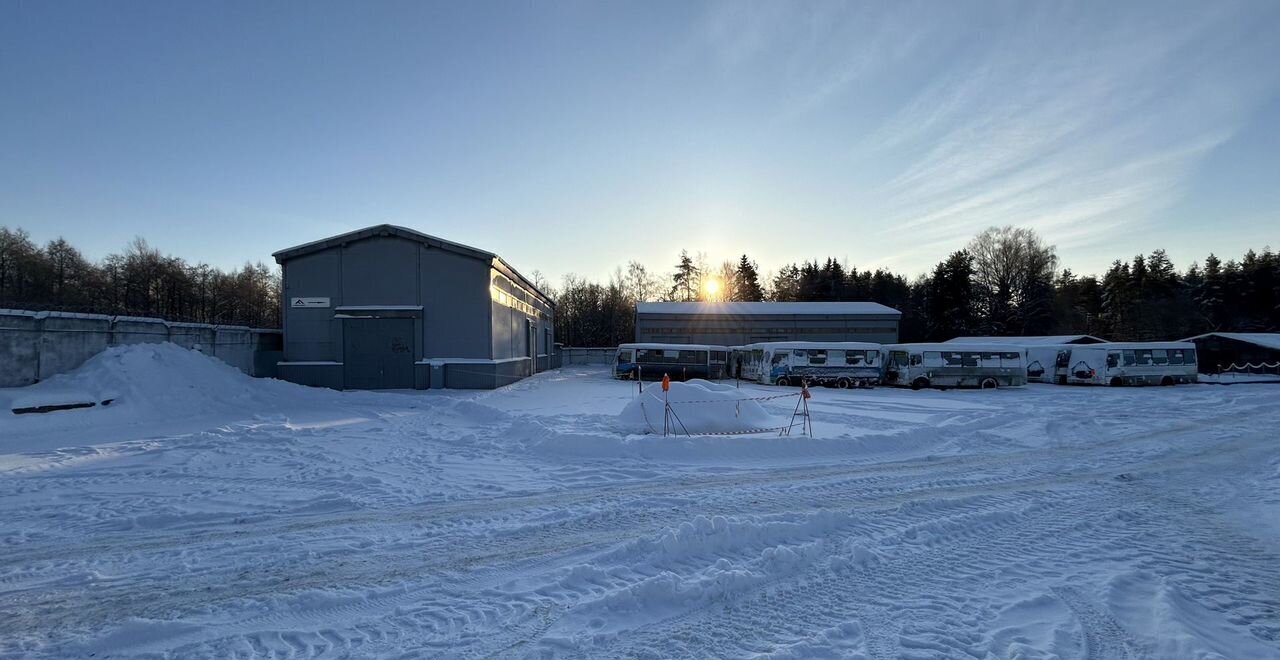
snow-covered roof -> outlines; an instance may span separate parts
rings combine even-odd
[[[947,351],[972,351],[1005,352],[1011,349],[1021,348],[1022,346],[1003,343],[976,341],[972,342],[960,342],[952,340],[947,342],[937,343],[907,343],[884,345],[885,350]]]
[[[901,316],[901,312],[888,306],[873,302],[645,302],[637,304],[637,314],[736,315],[887,315],[897,317]]]
[[[945,343],[967,343],[1006,344],[1026,346],[1043,345],[1106,343],[1106,340],[1090,335],[1078,335],[1038,336],[975,336],[957,337],[949,340]]]
[[[1243,333],[1221,332],[1213,332],[1191,337],[1184,340],[1190,342],[1195,340],[1212,336],[1253,344],[1262,347],[1274,350],[1280,350],[1280,333]]]
[[[832,342],[810,341],[779,341],[775,342],[760,342],[734,347],[738,349],[801,349],[828,350],[877,350],[881,348],[881,344],[868,342]]]
[[[727,351],[729,347],[720,345],[663,343],[623,343],[618,346],[619,349],[668,349],[691,350],[704,350]]]
[[[1179,349],[1194,348],[1194,345],[1188,341],[1133,341],[1131,342],[1109,342],[1104,346],[1097,346],[1096,348],[1108,350],[1131,349]],[[1092,346],[1082,346],[1079,348],[1095,348]]]

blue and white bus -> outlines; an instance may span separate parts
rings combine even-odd
[[[737,353],[743,357],[742,378],[768,384],[797,386],[803,383],[841,388],[871,387],[880,383],[882,375],[881,345],[875,343],[849,342],[785,341],[758,343],[740,347]]]

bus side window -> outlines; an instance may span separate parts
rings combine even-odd
[[[1108,369],[1118,368],[1120,359],[1120,352],[1111,351],[1113,352],[1108,352],[1106,364]]]
[[[1001,354],[1001,365],[1005,367],[1019,367],[1022,363],[1022,354],[1015,352],[1007,352]]]
[[[808,351],[809,361],[809,365],[825,365],[827,361],[827,354],[825,350],[813,350]]]
[[[1148,366],[1152,364],[1152,351],[1149,349],[1139,349],[1135,351],[1138,366]]]
[[[1180,365],[1184,364],[1184,352],[1180,349],[1168,350],[1169,365]]]
[[[903,367],[907,366],[907,353],[904,351],[893,351],[890,356],[891,363],[897,367]]]
[[[1168,354],[1166,350],[1162,349],[1156,349],[1152,351],[1154,365],[1155,364],[1160,365],[1167,365],[1169,362]]]
[[[963,366],[968,367],[978,367],[980,360],[980,353],[976,352],[964,352],[962,355]]]
[[[1134,350],[1127,349],[1122,351],[1122,358],[1124,366],[1135,366],[1137,362]]]
[[[858,366],[863,364],[864,360],[864,351],[856,350],[847,350],[845,353],[845,364],[847,365]]]
[[[770,361],[771,365],[776,365],[784,363],[788,356],[788,352],[782,351],[773,354]]]
[[[618,364],[628,363],[632,362],[631,351],[620,351],[618,355]]]
[[[924,366],[937,367],[943,366],[942,353],[935,351],[927,351],[923,353]]]
[[[921,355],[917,353],[910,354],[910,366],[918,366],[922,364],[922,360]]]
[[[1194,349],[1186,349],[1184,352],[1184,363],[1188,365],[1197,365],[1196,350]]]

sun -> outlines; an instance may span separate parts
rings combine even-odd
[[[704,283],[703,287],[706,295],[705,297],[709,300],[714,300],[718,298],[721,288],[721,283],[716,279],[707,279]]]

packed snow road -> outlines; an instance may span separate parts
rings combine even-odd
[[[565,368],[492,393],[337,393],[251,379],[198,355],[163,345],[110,351],[71,375],[23,391],[24,399],[76,389],[112,389],[120,398],[109,407],[0,419],[0,653],[7,657],[369,657],[1280,658],[1280,385],[1195,386],[1125,390],[1039,386],[990,392],[816,391],[811,403],[816,437],[763,435],[674,438],[622,434],[617,415],[636,396],[635,386],[610,380],[604,370]],[[763,403],[786,421],[795,399]],[[742,397],[777,393],[778,389],[743,385]]]

